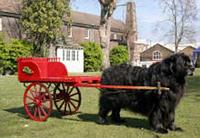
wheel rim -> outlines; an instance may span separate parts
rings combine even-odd
[[[52,111],[52,99],[50,94],[46,86],[40,83],[31,83],[27,88],[24,94],[24,104],[25,110],[28,116],[32,119],[36,121],[45,121],[50,115]]]
[[[77,87],[71,86],[68,85],[63,83],[64,84],[58,84],[55,89],[54,92],[53,96],[54,98],[54,103],[58,111],[62,113],[61,114],[65,115],[69,115],[73,114],[77,112],[80,106],[81,102],[81,96],[80,91]]]

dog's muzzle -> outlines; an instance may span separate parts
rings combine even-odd
[[[192,76],[195,69],[196,68],[192,66],[190,67],[189,67],[187,71],[187,75]]]

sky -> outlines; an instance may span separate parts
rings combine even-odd
[[[159,6],[158,0],[118,0],[118,5],[126,3],[128,1],[135,1],[136,5],[137,26],[138,31],[139,39],[144,41],[150,44],[154,42],[159,42],[163,40],[164,40],[164,28],[159,28],[156,26],[159,26],[161,22],[165,19],[165,14],[163,14],[162,10]],[[100,5],[98,1],[99,0],[72,0],[72,9],[77,11],[89,13],[97,15],[100,15]],[[125,6],[118,6],[114,12],[113,17],[120,20],[125,20],[126,8]],[[198,5],[199,8],[200,6],[200,0],[196,0]],[[200,30],[199,32],[199,36],[198,38],[200,42]],[[200,29],[200,21],[198,21],[199,27]]]

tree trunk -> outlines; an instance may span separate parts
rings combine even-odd
[[[56,57],[55,52],[56,48],[55,50],[55,46],[52,45],[54,44],[50,44],[49,47],[49,53],[48,57],[52,58]]]
[[[129,61],[133,66],[135,62],[134,63],[135,57],[134,59],[135,55],[135,32],[131,32],[133,33],[129,33],[127,41],[128,51],[129,57]]]
[[[104,57],[103,55],[103,69],[105,69],[109,67],[110,65],[109,55],[110,49],[110,32],[111,24],[111,20],[110,16],[107,20],[107,22],[103,23],[100,24],[99,32],[100,34],[100,40],[103,53]]]
[[[100,37],[100,41],[104,56],[103,57],[103,69],[105,69],[109,67],[110,65],[109,55],[110,49],[110,37],[111,21],[111,17],[116,7],[116,4],[117,0],[98,0],[101,6],[101,13],[100,26],[99,31]]]
[[[137,30],[136,15],[136,8],[135,3],[131,2],[128,2],[127,4],[127,8],[126,23],[126,31],[127,41],[128,51],[129,57],[129,61],[132,65],[134,64],[135,56],[135,42],[137,39]]]

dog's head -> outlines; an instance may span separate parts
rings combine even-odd
[[[194,70],[194,66],[193,68],[192,63],[189,57],[190,56],[188,56],[183,53],[177,53],[179,54],[174,54],[171,56],[163,60],[162,65],[161,67],[162,71],[166,72],[170,74],[172,74],[177,77],[184,77],[188,75],[193,75]]]

